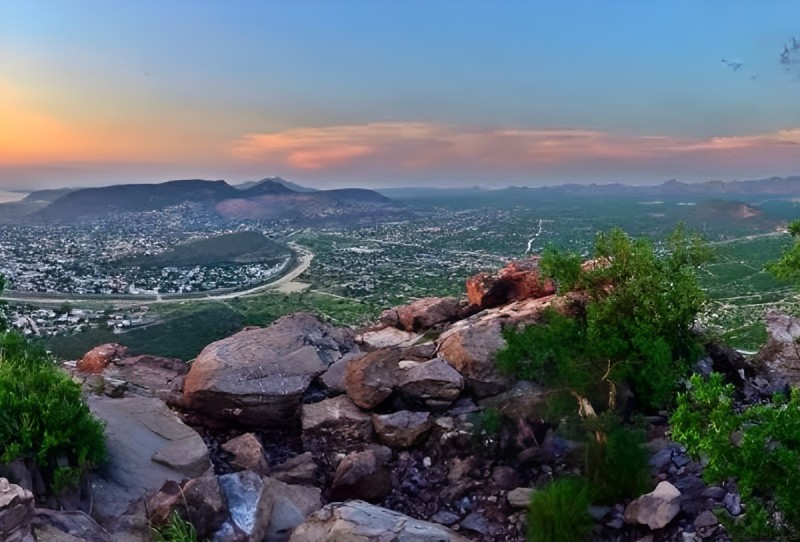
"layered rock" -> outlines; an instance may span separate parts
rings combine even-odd
[[[525,299],[543,297],[554,294],[556,290],[554,283],[549,280],[543,280],[539,272],[539,261],[538,256],[524,260],[511,262],[496,273],[481,273],[468,279],[466,285],[469,303],[482,309],[490,308]]]
[[[413,540],[417,542],[468,542],[466,538],[441,525],[414,519],[402,514],[359,501],[352,501],[344,503],[331,503],[314,514],[294,531],[290,538],[290,542],[316,542],[324,540],[357,540],[363,542],[396,542]]]
[[[173,412],[159,399],[135,396],[118,400],[102,397],[88,397],[89,409],[106,425],[107,447],[107,460],[92,477],[94,503],[93,516],[105,525],[123,514],[144,496],[157,490],[170,480],[178,482],[201,475],[211,467],[208,449],[202,439],[194,430],[183,424]]]
[[[345,385],[347,393],[356,405],[365,409],[370,409],[379,405],[391,395],[399,381],[399,364],[402,359],[402,352],[396,348],[378,350],[353,361],[348,364],[345,379]]]
[[[303,406],[301,419],[302,427],[302,437],[305,448],[315,450],[337,450],[348,449],[370,441],[373,433],[373,427],[370,415],[359,409],[348,396],[342,395],[324,401]]]
[[[304,394],[313,380],[339,359],[357,349],[349,332],[326,325],[308,314],[299,313],[279,319],[268,328],[243,331],[206,347],[192,365],[184,384],[184,403],[186,407],[213,419],[254,427],[284,427],[296,418]]]
[[[464,387],[464,379],[461,374],[440,358],[436,358],[424,362],[402,361],[399,365],[400,369],[397,387],[399,393],[410,404],[429,409],[443,409],[449,407],[460,395]]]
[[[34,498],[32,493],[15,484],[11,484],[6,478],[0,478],[0,539],[9,542],[34,542],[31,533],[31,524],[34,507]]]

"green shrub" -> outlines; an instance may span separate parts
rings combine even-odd
[[[611,505],[623,501],[624,499],[637,497],[651,489],[651,479],[649,471],[648,454],[644,447],[645,435],[643,431],[614,424],[611,428],[604,431],[598,431],[599,438],[591,438],[587,441],[585,471],[591,486],[593,501]]]
[[[696,375],[691,378],[689,391],[679,395],[677,407],[670,419],[673,438],[685,445],[692,455],[705,460],[704,477],[709,483],[718,483],[733,478],[743,501],[748,504],[748,513],[738,528],[763,533],[764,518],[768,515],[763,510],[777,509],[783,519],[784,525],[773,525],[779,533],[777,538],[795,540],[800,533],[800,390],[793,389],[789,397],[776,395],[770,403],[751,405],[743,409],[735,408],[733,397],[734,390],[730,384],[724,384],[722,375],[713,373],[707,381]]]
[[[604,264],[583,272],[575,279],[576,256],[548,249],[543,258],[542,267],[546,272],[555,273],[556,279],[566,284],[579,284],[588,297],[585,312],[574,319],[545,312],[541,325],[531,327],[521,332],[510,330],[505,333],[506,347],[498,355],[499,368],[512,376],[533,379],[551,387],[563,387],[582,394],[603,382],[627,381],[645,406],[654,409],[668,406],[674,397],[677,382],[702,350],[691,329],[695,317],[701,308],[705,297],[694,275],[695,268],[710,257],[708,249],[697,236],[688,235],[680,224],[658,254],[649,240],[633,240],[618,228],[597,236],[593,257]]]
[[[504,425],[505,418],[501,412],[495,408],[487,408],[470,416],[470,420],[473,426],[472,433],[473,444],[478,452],[488,452],[493,450],[498,441],[498,436]]]
[[[528,530],[527,541],[532,542],[582,542],[588,538],[592,525],[592,521],[588,509],[591,503],[589,486],[586,480],[578,477],[568,477],[556,480],[540,491],[535,492],[531,499],[528,515]]]
[[[173,512],[168,522],[162,527],[153,530],[154,538],[155,542],[197,542],[197,536],[194,526],[189,522],[181,517],[177,512]]]
[[[13,332],[0,332],[0,462],[5,463],[21,458],[35,459],[53,489],[59,490],[78,479],[75,474],[101,461],[105,453],[103,425],[92,416],[87,406],[82,402],[79,386],[57,367],[51,357],[41,348]],[[62,465],[65,459],[69,466]]]
[[[561,251],[551,244],[548,244],[543,251],[541,259],[539,263],[543,275],[553,280],[556,284],[558,291],[561,293],[575,289],[579,284],[581,276],[581,268],[582,260],[580,255],[571,252]]]

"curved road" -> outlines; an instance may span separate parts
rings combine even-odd
[[[0,296],[0,300],[27,303],[39,302],[48,303],[78,303],[106,301],[126,302],[139,305],[158,303],[175,303],[191,301],[205,301],[233,299],[244,296],[254,295],[263,291],[276,288],[283,284],[293,281],[308,269],[314,256],[311,250],[289,241],[288,245],[295,251],[298,258],[298,263],[292,270],[275,280],[250,289],[222,294],[212,294],[201,297],[195,295],[190,297],[172,297],[164,299],[159,295],[152,299],[126,299],[125,295],[107,296],[96,296],[91,298],[39,297],[26,297]]]

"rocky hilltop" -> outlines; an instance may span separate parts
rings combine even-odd
[[[504,346],[503,328],[537,324],[547,308],[569,315],[586,302],[579,293],[556,295],[552,284],[541,282],[535,259],[468,279],[468,298],[425,298],[384,312],[376,325],[356,330],[332,326],[308,314],[289,315],[264,328],[250,328],[207,346],[189,366],[177,360],[146,356],[130,357],[121,345],[103,345],[65,366],[84,387],[91,410],[106,423],[109,459],[77,489],[52,497],[41,495],[35,465],[21,459],[0,469],[0,537],[4,540],[53,540],[150,541],[151,526],[165,523],[175,511],[194,525],[200,538],[222,542],[252,540],[308,542],[327,540],[524,541],[526,513],[532,494],[560,474],[570,473],[583,450],[542,420],[547,390],[534,381],[513,381],[496,369],[495,356]],[[743,511],[733,485],[709,486],[701,480],[702,467],[686,456],[686,450],[669,439],[666,416],[653,414],[644,421],[654,490],[634,500],[592,508],[594,540],[727,540],[712,510],[723,508],[735,516]],[[722,345],[710,344],[697,370],[722,372],[737,380],[742,396],[762,397],[797,382],[799,322],[776,312],[767,315],[771,339],[754,364]],[[500,413],[508,423],[490,432],[484,422],[488,411]]]

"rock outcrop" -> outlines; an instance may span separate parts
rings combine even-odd
[[[34,498],[32,493],[15,484],[11,484],[6,478],[0,478],[0,539],[9,542],[33,542],[34,538],[31,534],[31,525],[34,507]]]
[[[184,406],[211,419],[252,427],[284,427],[296,418],[305,392],[313,380],[327,369],[330,365],[357,348],[349,332],[326,325],[311,315],[299,313],[279,319],[268,328],[243,331],[206,347],[191,366],[184,385]]]
[[[399,328],[408,332],[427,330],[440,324],[447,323],[457,320],[463,313],[465,307],[462,301],[454,297],[429,297],[416,300],[408,304],[384,311],[380,316],[380,322],[386,325]]]
[[[544,297],[554,294],[556,289],[552,281],[542,279],[539,272],[538,256],[524,260],[510,262],[495,274],[482,273],[469,278],[466,283],[468,300],[471,305],[484,309],[495,307],[519,300]]]
[[[88,373],[99,373],[103,371],[108,364],[123,357],[127,354],[127,347],[116,343],[110,343],[98,346],[87,352],[77,364],[77,368],[81,371]]]

